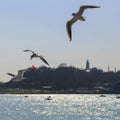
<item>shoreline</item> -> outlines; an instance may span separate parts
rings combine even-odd
[[[120,94],[120,91],[104,91],[90,90],[79,90],[75,89],[75,90],[70,89],[62,90],[47,90],[33,89],[13,89],[9,88],[11,89],[4,89],[0,90],[0,94]]]

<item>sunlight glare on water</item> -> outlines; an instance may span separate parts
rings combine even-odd
[[[117,99],[116,96],[118,95],[105,95],[105,97],[101,97],[100,95],[88,95],[82,94],[78,95],[66,94],[65,95],[61,94],[56,94],[50,95],[52,94],[46,95],[48,94],[39,95],[35,94],[31,95],[30,94],[28,95],[0,95],[0,116],[1,120],[15,120],[19,118],[19,120],[69,120],[67,119],[72,120],[119,120],[120,116],[120,99]],[[52,99],[50,100],[46,100],[47,96],[51,96]]]

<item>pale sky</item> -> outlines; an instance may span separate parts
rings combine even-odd
[[[80,68],[85,68],[85,64],[87,59],[88,59],[90,63],[90,67],[95,67],[103,69],[105,72],[109,64],[110,70],[114,70],[115,66],[120,71],[120,55],[119,57],[120,45],[120,0],[1,0],[0,3],[0,50],[1,59],[0,62],[0,81],[6,82],[12,78],[5,73],[9,72],[12,73],[17,74],[17,71],[21,69],[25,69],[34,65],[38,67],[42,65],[45,65],[41,60],[37,59],[30,60],[31,53],[24,53],[23,50],[30,49],[45,57],[45,58],[52,67],[57,67],[61,63],[65,63],[69,66],[70,65]],[[72,28],[72,35],[73,37],[70,43],[66,30],[66,22],[72,18],[72,12],[78,12],[80,5],[97,5],[102,7],[95,9],[90,9],[85,11],[83,16],[85,16],[87,20],[84,22],[77,21]]]

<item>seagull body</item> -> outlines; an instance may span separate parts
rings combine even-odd
[[[72,19],[67,22],[66,26],[67,30],[70,40],[71,42],[72,38],[72,35],[71,28],[74,22],[75,23],[77,20],[86,21],[85,17],[83,16],[82,15],[85,9],[90,8],[100,8],[100,6],[86,5],[85,5],[80,7],[78,12],[76,13],[72,13],[73,17]]]
[[[12,80],[13,82],[17,82],[22,80],[26,78],[22,76],[24,76],[24,71],[25,73],[26,69],[24,70],[19,70],[17,75],[15,75],[11,73],[6,73],[9,75],[13,77]]]
[[[43,62],[49,66],[48,62],[44,59],[44,57],[35,53],[34,51],[30,50],[24,50],[24,52],[32,52],[33,54],[31,56],[31,61],[33,58],[37,58],[37,57],[41,59]]]

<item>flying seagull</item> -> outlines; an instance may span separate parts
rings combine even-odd
[[[17,82],[22,80],[26,78],[22,76],[24,76],[24,71],[25,73],[26,69],[24,70],[19,70],[17,75],[10,73],[6,73],[14,78],[11,79],[13,80],[11,81]]]
[[[31,56],[31,61],[33,57],[34,58],[39,57],[43,62],[49,66],[48,62],[44,59],[44,57],[35,53],[34,51],[30,50],[24,50],[24,52],[32,52],[33,54]]]
[[[90,8],[100,8],[100,6],[86,5],[84,5],[80,7],[78,12],[76,13],[72,13],[73,17],[72,19],[67,22],[66,26],[69,38],[70,38],[70,42],[72,39],[72,35],[71,28],[74,22],[75,23],[77,20],[86,21],[85,17],[82,16],[83,13],[85,9]]]

